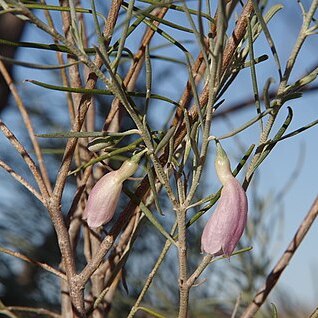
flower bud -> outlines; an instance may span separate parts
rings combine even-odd
[[[101,178],[95,185],[92,189],[89,195],[83,215],[83,219],[87,219],[88,226],[91,228],[96,228],[104,224],[109,222],[112,218],[115,212],[121,191],[123,182],[121,180],[118,176],[119,170],[108,173]]]
[[[89,195],[83,215],[83,219],[87,219],[87,223],[90,228],[96,228],[108,222],[112,219],[116,209],[124,181],[133,175],[138,170],[138,163],[144,151],[137,154],[130,159],[124,162],[119,169],[108,173],[99,180],[92,189]]]
[[[247,222],[247,216],[248,204],[246,194],[240,183],[233,176],[230,168],[230,164],[225,152],[219,143],[217,143],[217,151],[215,165],[217,174],[223,186],[218,204],[215,211],[210,218],[203,231],[201,239],[201,251],[214,255],[214,256],[223,255],[230,257],[242,235]]]

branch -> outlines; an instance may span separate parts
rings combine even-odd
[[[41,175],[38,170],[34,162],[24,147],[18,140],[8,127],[0,120],[0,129],[8,140],[17,151],[18,151],[29,168],[37,183],[39,187],[41,193],[44,198],[48,198],[49,194],[46,186]]]
[[[27,262],[37,266],[59,277],[64,280],[66,280],[67,279],[65,274],[59,271],[45,263],[40,262],[33,260],[30,258],[18,252],[12,251],[10,250],[0,246],[0,252],[13,256]]]
[[[0,63],[0,70],[15,100],[24,122],[24,124],[27,130],[34,149],[35,154],[38,162],[42,178],[48,193],[52,193],[52,189],[45,164],[43,159],[42,152],[37,139],[36,138],[30,117],[15,86],[11,77],[5,66],[1,60]]]
[[[34,313],[38,315],[45,315],[45,317],[59,318],[63,318],[58,314],[43,308],[37,308],[18,306],[8,306],[4,308],[7,309],[5,310],[12,312],[10,311],[27,312]]]
[[[32,193],[38,200],[42,202],[43,205],[45,205],[45,202],[43,198],[40,193],[29,184],[23,177],[18,174],[9,166],[4,162],[1,159],[0,162],[0,167],[1,167],[5,170],[16,180]]]
[[[286,268],[289,263],[312,225],[318,215],[318,195],[304,220],[299,227],[291,242],[289,244],[287,248],[268,276],[267,276],[265,284],[262,287],[256,294],[252,302],[246,309],[240,318],[250,318],[254,317],[256,313],[264,303],[267,297],[278,281],[281,275]]]

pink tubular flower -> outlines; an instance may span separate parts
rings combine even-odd
[[[87,220],[87,223],[90,228],[96,228],[110,221],[114,215],[118,202],[124,181],[131,176],[137,171],[139,161],[144,152],[141,152],[124,162],[119,169],[108,173],[99,180],[92,189],[89,195],[88,200],[83,215],[83,219]]]
[[[201,239],[201,251],[214,255],[214,256],[223,255],[230,257],[242,235],[247,222],[247,214],[248,206],[246,194],[240,183],[235,179],[231,172],[229,161],[223,149],[219,143],[217,143],[217,152],[215,164],[217,174],[223,186],[223,187],[217,208],[207,223],[203,231]]]
[[[83,219],[87,219],[87,223],[90,228],[96,228],[104,224],[109,222],[112,218],[115,212],[121,191],[123,182],[118,178],[118,170],[107,173],[101,178],[95,185],[92,189],[89,195],[83,215]]]

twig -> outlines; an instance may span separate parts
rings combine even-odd
[[[29,168],[37,183],[41,193],[43,197],[47,199],[49,195],[48,191],[42,177],[37,168],[34,162],[26,150],[23,146],[17,139],[15,136],[5,124],[0,119],[0,129],[14,148],[18,151]]]
[[[309,11],[305,14],[303,24],[301,29],[299,33],[295,44],[288,60],[285,67],[283,76],[278,88],[276,96],[275,105],[276,109],[271,113],[263,130],[260,136],[259,141],[259,145],[248,169],[246,176],[246,182],[250,182],[251,178],[258,163],[262,154],[264,144],[267,140],[275,121],[278,114],[284,101],[284,93],[286,89],[289,78],[296,61],[296,59],[308,35],[309,35],[308,30],[310,24],[313,16],[317,9],[318,5],[318,0],[314,0],[311,4]]]
[[[6,306],[5,308],[10,311],[27,312],[33,313],[47,317],[58,318],[62,318],[62,316],[58,314],[43,308],[36,308],[20,306]]]
[[[309,318],[317,318],[318,316],[318,307],[310,314]]]
[[[290,76],[296,61],[298,55],[306,39],[310,34],[308,31],[310,24],[318,6],[318,0],[313,0],[307,13],[305,13],[304,20],[300,31],[290,56],[286,64],[285,71],[284,69],[283,79],[280,84],[278,91],[278,95],[283,92],[283,91],[286,87]]]
[[[32,143],[39,166],[40,171],[46,188],[49,195],[52,191],[51,183],[50,182],[46,167],[43,159],[42,152],[36,137],[34,131],[29,115],[21,98],[15,86],[11,77],[2,61],[0,61],[0,70],[15,100],[22,117]]]
[[[153,268],[149,274],[147,279],[140,293],[127,318],[132,318],[138,310],[139,307],[142,300],[149,288],[161,264],[164,260],[167,253],[169,249],[172,244],[169,240],[166,240],[165,244]],[[170,234],[173,235],[176,229],[177,225],[177,223],[175,223],[172,228]]]
[[[127,73],[123,81],[124,86],[125,86],[128,92],[134,89],[137,80],[143,65],[144,60],[145,56],[145,49],[149,44],[155,33],[154,29],[147,28],[143,37],[141,41],[141,45],[139,49],[136,54],[134,54],[133,60],[134,62]],[[121,118],[121,114],[123,105],[118,98],[115,98],[112,103],[110,111],[104,124],[104,130],[108,130],[113,131],[115,124],[115,127],[119,128],[119,123]],[[162,19],[165,15],[168,9],[167,7],[163,7],[155,14],[158,18]],[[156,21],[152,23],[157,26],[160,24]],[[109,127],[112,122],[112,129]]]
[[[189,293],[190,289],[187,283],[187,251],[186,228],[186,209],[182,207],[176,211],[177,220],[178,228],[178,247],[179,269],[179,293],[180,297],[179,302],[179,309],[178,318],[186,318],[188,314],[188,309]]]
[[[233,311],[231,315],[231,318],[235,318],[236,315],[239,308],[239,307],[241,300],[241,295],[240,293],[237,297]]]
[[[240,102],[229,107],[219,112],[217,111],[214,113],[213,118],[214,120],[217,119],[225,117],[237,112],[242,111],[252,106],[256,99],[252,98],[247,98],[246,100],[240,101]],[[305,86],[302,90],[302,91],[307,92],[316,92],[318,89],[318,85],[313,85],[309,86]],[[272,90],[268,93],[269,100],[270,99],[272,99],[276,97],[276,91]],[[260,95],[260,100],[264,99],[264,95]]]
[[[251,0],[248,0],[236,25],[235,29],[224,50],[223,56],[222,73],[226,70],[236,49],[240,42],[243,38],[246,32],[246,29],[249,17],[253,14],[253,5]],[[178,129],[176,133],[175,141],[175,145],[179,145],[183,139],[186,133],[185,122],[183,122]],[[209,97],[209,93],[210,87],[208,82],[204,88],[200,96],[200,104],[202,108],[207,102]],[[198,118],[197,108],[194,104],[190,109],[189,116],[192,123]],[[192,95],[188,96],[191,98]],[[186,103],[188,101],[183,101]]]
[[[47,264],[33,260],[30,258],[18,252],[12,251],[3,247],[0,246],[0,252],[10,255],[25,261],[29,263],[33,264],[59,277],[64,280],[66,280],[67,279],[65,274],[59,271],[52,267]]]
[[[307,215],[299,227],[291,242],[289,244],[287,248],[266,279],[266,282],[260,289],[256,294],[253,300],[243,313],[241,318],[250,318],[254,317],[256,313],[264,303],[267,297],[276,284],[281,275],[286,268],[289,263],[294,255],[297,249],[300,245],[316,218],[318,214],[318,195]]]
[[[211,261],[213,257],[213,256],[208,254],[204,256],[201,262],[197,268],[194,272],[189,278],[187,281],[187,286],[188,284],[189,288],[194,284],[196,280],[201,274]]]
[[[4,162],[1,159],[0,161],[0,167],[1,167],[7,171],[12,177],[20,183],[27,189],[40,201],[45,205],[45,202],[43,198],[40,193],[29,184],[23,177],[18,174],[9,166]]]

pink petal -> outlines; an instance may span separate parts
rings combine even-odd
[[[83,219],[87,219],[88,226],[91,228],[96,228],[110,221],[114,215],[117,205],[122,188],[122,181],[119,181],[118,176],[118,171],[113,171],[108,173],[99,180],[92,189],[89,195],[87,203],[83,215]]]
[[[201,239],[201,251],[211,254],[215,256],[222,255],[230,256],[234,250],[243,233],[247,220],[247,214],[248,206],[246,194],[240,183],[233,177],[227,181],[222,190],[218,206],[207,223],[203,231]]]

